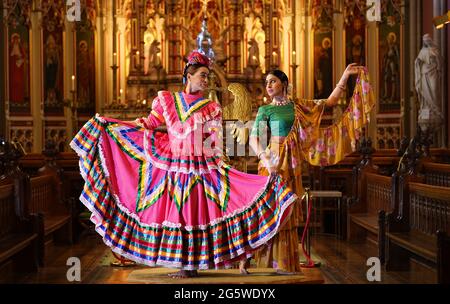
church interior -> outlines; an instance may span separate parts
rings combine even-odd
[[[273,69],[283,70],[289,78],[290,100],[327,99],[349,63],[356,63],[367,68],[376,103],[352,153],[336,165],[318,166],[302,163],[302,179],[307,195],[302,204],[305,221],[298,230],[301,273],[293,275],[274,275],[271,269],[259,269],[250,261],[249,275],[241,276],[237,269],[199,271],[199,277],[175,280],[183,284],[427,284],[450,283],[450,79],[447,75],[450,69],[450,0],[147,0],[1,0],[0,5],[0,140],[0,283],[173,284],[174,279],[167,277],[168,268],[142,266],[113,252],[96,232],[88,211],[79,200],[84,184],[77,155],[69,143],[87,121],[97,114],[126,121],[150,115],[153,100],[160,90],[183,91],[183,68],[191,51],[199,49],[212,60],[207,95],[223,107],[223,134],[229,163],[239,171],[258,173],[258,157],[251,150],[246,136],[235,136],[229,126],[254,120],[259,108],[268,103],[264,77]],[[346,112],[356,84],[353,77],[337,105],[324,111],[321,126],[333,125]],[[70,266],[81,262],[81,275],[70,276]]]

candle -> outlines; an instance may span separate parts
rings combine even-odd
[[[147,102],[145,98],[142,103],[144,105],[146,105]]]
[[[292,61],[294,65],[296,62],[296,52],[294,51],[292,51]]]
[[[265,105],[267,102],[267,97],[264,96],[263,99]]]
[[[136,51],[136,65],[139,65],[140,61],[140,52],[138,51]]]
[[[278,62],[277,58],[277,54],[274,50],[272,53],[273,64],[275,64],[275,66]]]
[[[117,62],[117,55],[114,51],[113,56],[113,65],[115,66]]]
[[[71,80],[71,90],[74,91],[75,91],[75,75],[72,75],[71,78],[72,82]]]

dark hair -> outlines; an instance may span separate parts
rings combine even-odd
[[[278,78],[282,83],[284,87],[283,90],[286,94],[289,82],[288,76],[282,71],[278,69],[274,69],[267,73],[267,75],[273,75]]]
[[[189,64],[188,62],[185,67],[183,73],[183,79],[182,77],[183,84],[186,84],[187,82],[187,74],[194,74],[199,68],[204,67],[208,68],[209,71],[209,67],[206,65],[198,63],[194,64]]]

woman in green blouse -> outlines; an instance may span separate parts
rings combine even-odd
[[[302,153],[310,147],[310,143],[320,141],[319,128],[324,106],[335,106],[344,92],[348,78],[352,75],[360,73],[364,68],[355,64],[349,64],[337,86],[327,100],[302,100],[295,103],[287,97],[288,93],[288,78],[285,73],[279,70],[272,70],[266,77],[266,91],[271,100],[271,103],[260,107],[250,136],[250,145],[260,160],[257,172],[262,175],[268,175],[272,173],[278,173],[288,182],[292,190],[301,198],[304,192],[301,181],[301,161],[306,160],[313,164],[317,164],[317,160],[309,159],[309,153]],[[298,229],[303,219],[300,202],[295,204],[292,214],[280,231],[267,246],[254,254],[258,268],[275,268],[279,274],[290,274],[301,273],[299,258],[299,249]],[[263,136],[269,133],[270,130],[270,139],[268,148],[264,148],[261,143]],[[240,266],[241,273],[248,274],[246,267],[249,261],[241,261]],[[348,152],[338,146],[340,156]]]

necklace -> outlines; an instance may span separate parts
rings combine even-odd
[[[281,98],[274,98],[272,102],[273,105],[279,106],[283,106],[288,104],[292,101],[287,98],[283,97]]]

